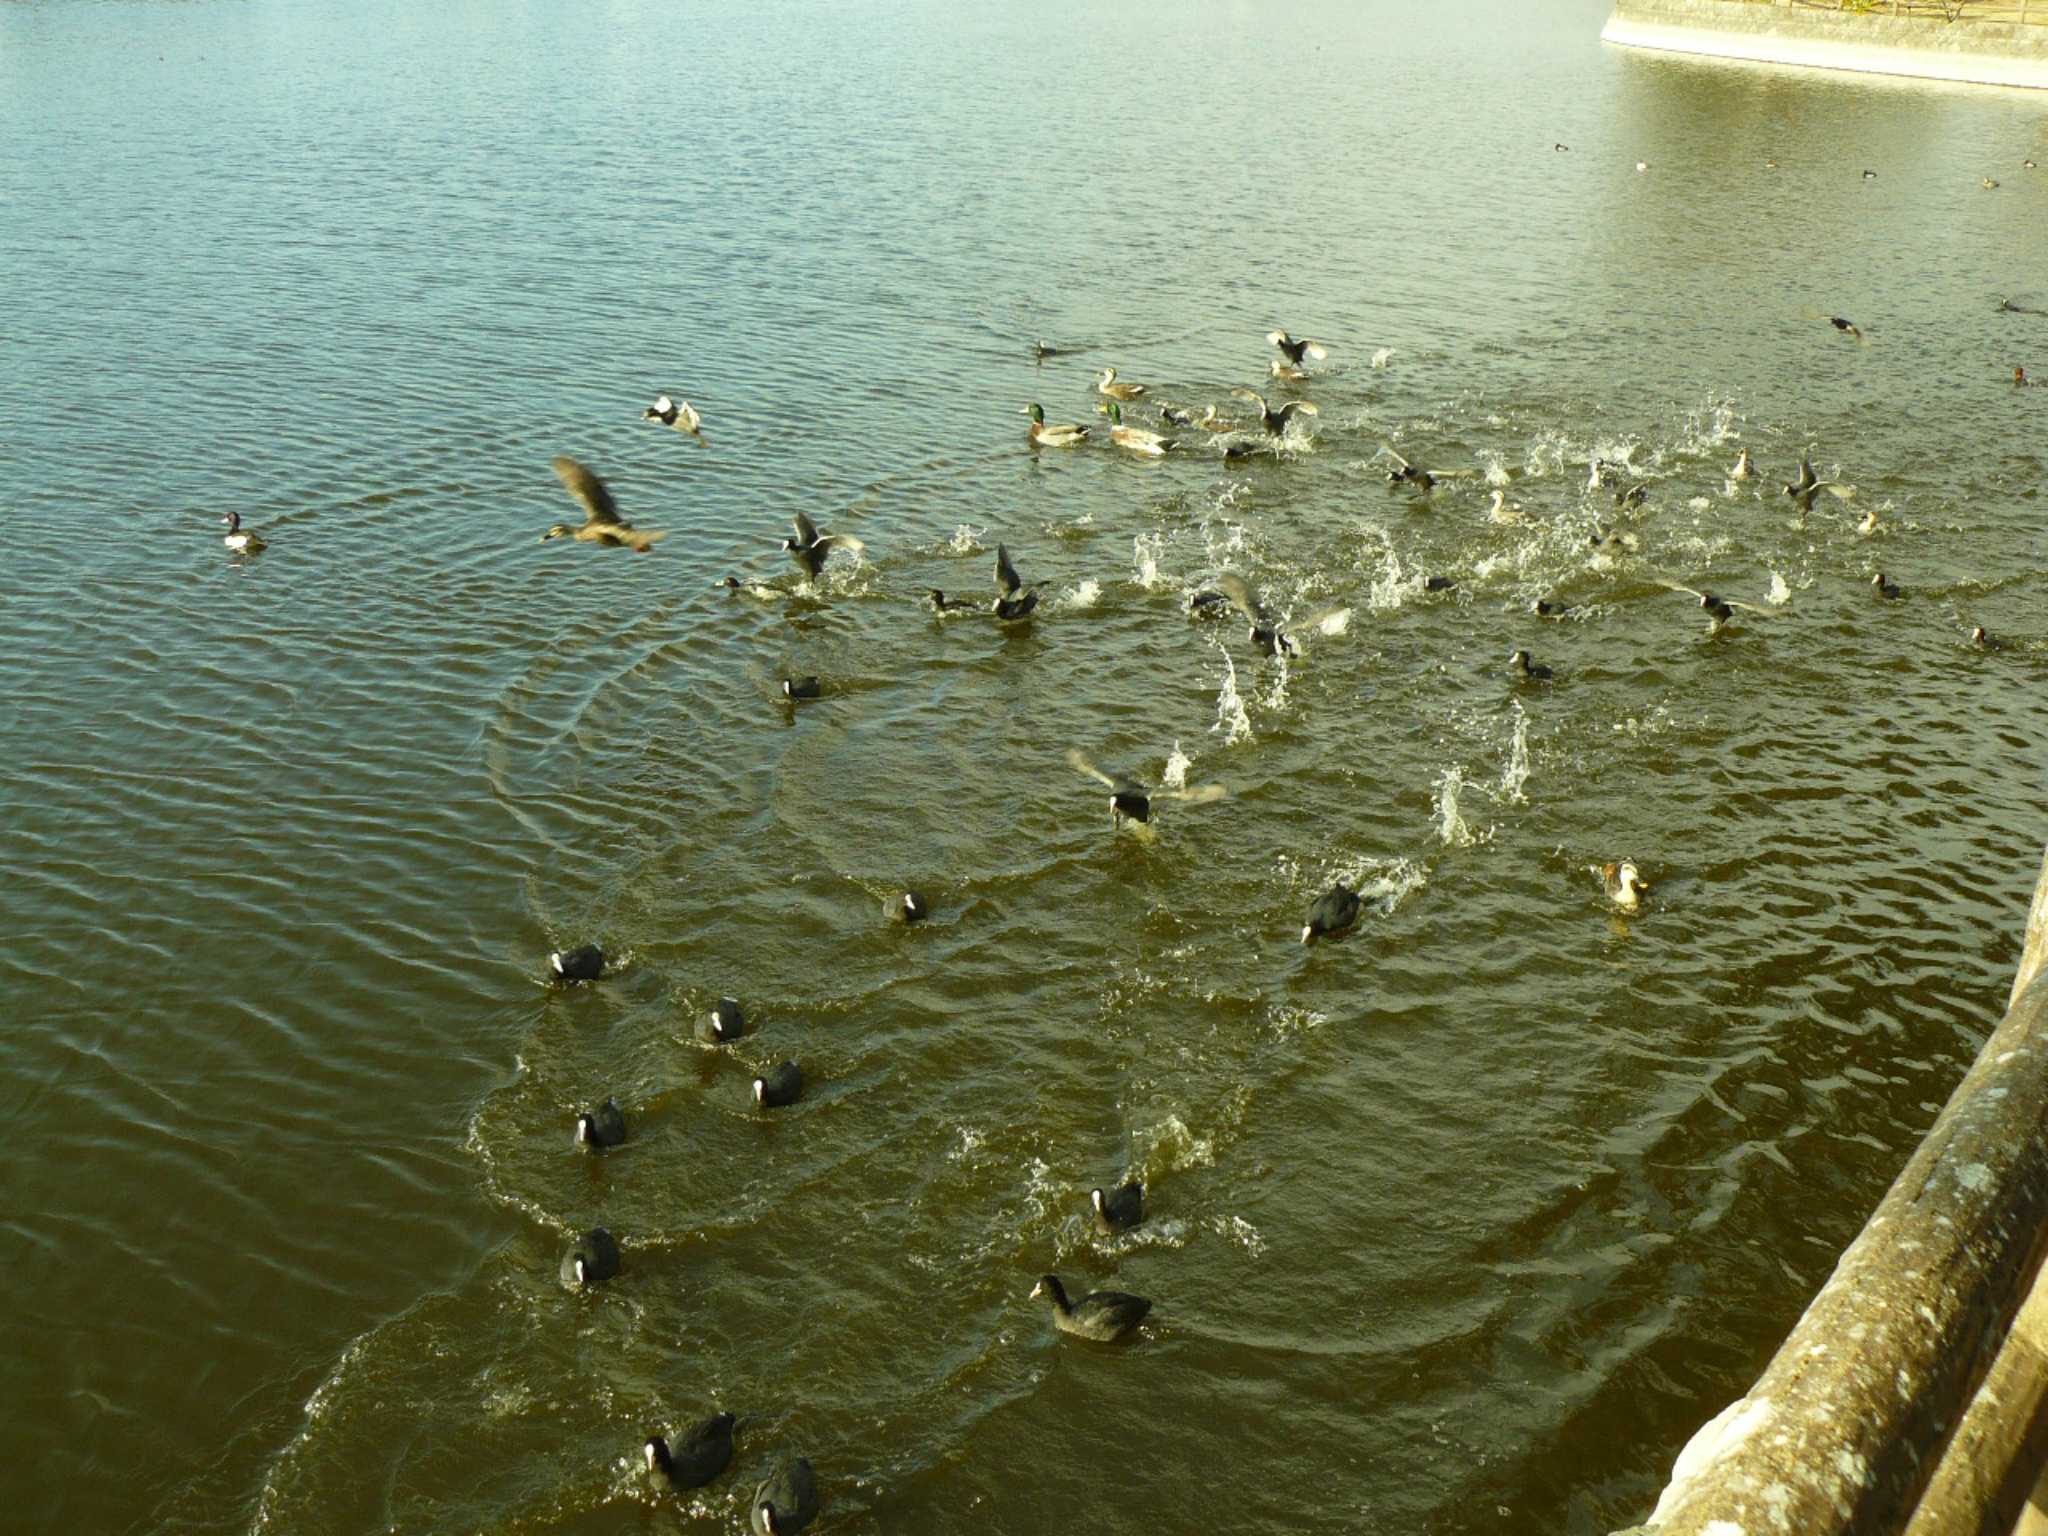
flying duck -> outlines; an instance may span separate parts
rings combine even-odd
[[[600,1226],[592,1229],[564,1255],[560,1268],[560,1277],[563,1285],[581,1289],[593,1287],[615,1276],[620,1269],[620,1254],[616,1243],[605,1227]]]
[[[565,984],[593,981],[601,977],[607,958],[597,944],[586,944],[564,952],[552,952],[548,958],[553,979]]]
[[[1267,333],[1266,339],[1283,353],[1287,361],[1298,369],[1306,358],[1320,361],[1327,357],[1327,351],[1323,345],[1305,338],[1299,339],[1292,338],[1285,330],[1277,330]]]
[[[1632,861],[1623,860],[1604,864],[1600,870],[1608,899],[1620,910],[1633,912],[1639,909],[1641,894],[1649,888],[1640,878],[1639,871]]]
[[[1106,1192],[1101,1187],[1091,1190],[1090,1199],[1096,1225],[1104,1234],[1111,1235],[1137,1226],[1143,1219],[1143,1184],[1137,1179],[1132,1179],[1116,1189]]]
[[[694,1488],[706,1484],[722,1473],[731,1462],[734,1451],[733,1431],[736,1420],[732,1413],[721,1413],[695,1424],[673,1450],[664,1437],[658,1434],[649,1437],[643,1448],[648,1472],[679,1488]]]
[[[1302,930],[1301,940],[1304,945],[1317,938],[1342,932],[1352,927],[1358,920],[1362,908],[1359,895],[1340,880],[1315,900],[1309,911],[1307,921]]]
[[[1665,582],[1667,590],[1685,593],[1696,598],[1699,607],[1709,614],[1708,633],[1714,634],[1733,621],[1735,608],[1759,614],[1767,611],[1755,605],[1721,598],[1714,594],[1673,583]]]
[[[1285,435],[1292,420],[1297,416],[1312,416],[1320,414],[1313,403],[1305,401],[1289,401],[1276,410],[1269,406],[1265,398],[1257,392],[1240,386],[1232,391],[1234,396],[1253,404],[1258,408],[1260,423],[1268,434],[1276,437]]]
[[[1119,401],[1133,401],[1143,396],[1147,391],[1147,386],[1117,381],[1117,370],[1113,367],[1106,367],[1096,383],[1096,392],[1109,399]]]
[[[785,1060],[763,1075],[752,1079],[752,1092],[757,1104],[766,1108],[784,1107],[795,1102],[801,1095],[803,1083],[800,1069],[793,1060]]]
[[[1028,440],[1033,446],[1058,448],[1078,446],[1088,438],[1090,428],[1076,424],[1046,425],[1042,406],[1034,401],[1025,409],[1031,420],[1028,430]]]
[[[1111,442],[1117,446],[1146,456],[1162,456],[1175,446],[1175,441],[1146,429],[1123,425],[1121,405],[1113,400],[1107,408],[1111,424]]]
[[[1823,490],[1839,500],[1849,500],[1855,495],[1855,487],[1838,482],[1821,481],[1811,465],[1810,456],[1802,456],[1798,479],[1783,486],[1783,493],[1792,498],[1803,513],[1811,509],[1815,496]]]
[[[1554,679],[1554,672],[1551,667],[1533,663],[1530,652],[1525,649],[1517,649],[1512,654],[1510,660],[1511,669],[1521,680],[1548,681]]]
[[[1055,1324],[1060,1331],[1101,1342],[1114,1342],[1132,1333],[1151,1310],[1152,1302],[1144,1297],[1113,1291],[1101,1291],[1088,1294],[1076,1303],[1070,1303],[1058,1275],[1048,1273],[1040,1279],[1031,1292],[1033,1298],[1050,1295]]]
[[[1142,825],[1150,822],[1155,801],[1174,800],[1192,803],[1208,803],[1227,797],[1227,791],[1220,785],[1208,785],[1195,788],[1170,788],[1148,789],[1127,777],[1113,777],[1101,771],[1077,749],[1070,749],[1067,760],[1078,771],[1112,789],[1111,803],[1113,828],[1127,819]]]
[[[754,1492],[751,1509],[751,1523],[756,1536],[781,1536],[800,1531],[816,1518],[820,1506],[813,1471],[807,1459],[798,1457],[782,1461],[771,1476],[760,1483]]]
[[[643,420],[655,420],[695,437],[701,442],[707,442],[702,433],[700,413],[686,400],[677,403],[664,393],[649,407],[643,411]]]
[[[232,510],[219,520],[229,530],[223,539],[224,546],[237,553],[253,554],[267,547],[267,541],[254,532],[240,529],[240,513]]]
[[[579,1114],[574,1139],[578,1145],[600,1149],[616,1147],[626,1139],[626,1120],[614,1097],[608,1097],[596,1110]]]
[[[781,546],[810,579],[817,580],[831,552],[842,549],[858,556],[864,549],[864,543],[853,536],[841,534],[820,534],[812,520],[800,510],[794,516],[793,521],[796,537],[782,539]]]
[[[1867,345],[1866,339],[1858,326],[1849,319],[1839,316],[1828,316],[1829,323],[1840,332],[1860,343]]]
[[[1217,577],[1216,586],[1221,595],[1250,622],[1250,640],[1266,655],[1299,654],[1302,642],[1295,635],[1283,630],[1247,582],[1235,573],[1226,572]],[[1337,605],[1315,611],[1304,619],[1299,631],[1303,635],[1319,631],[1327,624],[1350,613],[1348,606]]]
[[[1391,443],[1383,443],[1378,457],[1387,457],[1393,466],[1387,473],[1387,483],[1391,486],[1408,485],[1428,493],[1441,480],[1468,476],[1476,471],[1430,471],[1410,462],[1395,449]]]
[[[586,521],[580,526],[556,523],[542,536],[541,542],[564,537],[608,547],[629,547],[639,552],[650,552],[654,543],[667,536],[663,530],[637,530],[621,516],[611,495],[601,479],[585,465],[567,456],[556,456],[551,467],[569,493],[585,508]]]

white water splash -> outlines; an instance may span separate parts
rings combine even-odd
[[[1374,370],[1382,370],[1386,368],[1391,358],[1395,354],[1397,349],[1388,347],[1378,349],[1371,354],[1370,365]]]
[[[1177,738],[1164,769],[1162,780],[1164,787],[1175,789],[1185,789],[1187,780],[1187,773],[1194,759],[1185,754]]]
[[[1093,580],[1087,580],[1059,597],[1054,606],[1064,610],[1075,611],[1085,610],[1095,606],[1101,595],[1101,585]]]
[[[979,552],[985,547],[979,543],[979,535],[987,530],[983,528],[975,528],[969,525],[963,524],[957,526],[947,546],[954,553],[963,555]]]
[[[1771,582],[1767,600],[1771,605],[1781,606],[1790,601],[1791,591],[1783,576],[1774,570],[1771,574]]]
[[[1147,590],[1153,590],[1160,582],[1160,557],[1163,551],[1164,539],[1163,534],[1153,533],[1134,536],[1134,577],[1138,585]]]
[[[1227,650],[1219,644],[1217,648],[1223,659],[1224,669],[1217,699],[1217,720],[1210,730],[1225,732],[1227,746],[1255,739],[1246,709],[1238,690],[1234,666]]]
[[[1710,498],[1703,496],[1696,496],[1688,499],[1686,503],[1688,509],[1696,513],[1704,512],[1708,510],[1712,504]]]
[[[1531,767],[1527,735],[1527,718],[1518,699],[1514,704],[1515,722],[1511,738],[1508,762],[1504,766],[1497,791],[1500,798],[1512,804],[1526,804],[1526,798],[1523,791],[1531,772]]]
[[[1238,1244],[1251,1257],[1259,1257],[1265,1250],[1267,1244],[1254,1226],[1240,1217],[1232,1215],[1213,1217],[1213,1227],[1217,1234]]]
[[[1460,791],[1466,787],[1461,766],[1453,765],[1438,780],[1436,820],[1440,839],[1447,847],[1470,847],[1480,839],[1462,815],[1459,799]]]

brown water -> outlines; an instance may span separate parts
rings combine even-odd
[[[1042,8],[334,7],[120,2],[0,11],[0,605],[6,1131],[3,1505],[20,1529],[574,1532],[743,1526],[748,1493],[778,1455],[813,1459],[831,1531],[1608,1530],[1642,1514],[1684,1436],[1747,1384],[1916,1142],[2001,1007],[2042,834],[2042,433],[2048,320],[1994,307],[2048,289],[2042,103],[2018,94],[1718,66],[1603,50],[1600,6]],[[1100,366],[1196,407],[1264,375],[1273,325],[1329,340],[1312,437],[1272,459],[1030,454],[1019,407],[1087,418]],[[1290,612],[1346,603],[1350,626],[1283,664],[1185,604],[1226,569]],[[1143,1339],[1114,1351],[1059,1337],[1027,1291],[1049,1269],[1156,1299]],[[536,539],[570,509],[547,465],[581,456],[665,542],[651,557]],[[721,1407],[741,1415],[738,1467],[685,1501],[637,1475],[639,1441]],[[1134,837],[1064,760],[1075,743],[1109,766],[1229,788]],[[726,572],[790,581],[776,544],[797,509],[868,544],[814,593],[766,600],[712,588]],[[985,596],[999,539],[1045,596],[1029,629],[929,616],[925,587]],[[1530,520],[1490,523],[1484,474],[1420,498],[1384,485],[1382,440],[1423,463],[1486,470]],[[1633,549],[1587,546],[1616,509],[1584,486],[1595,456],[1650,484]],[[589,1297],[558,1286],[560,1252],[595,1221],[619,1235],[625,1272]],[[1373,899],[1350,942],[1302,949],[1306,904],[1340,873]],[[1087,1189],[1134,1171],[1149,1183],[1150,1221],[1113,1242],[1083,1222]],[[572,993],[537,984],[548,949],[588,938],[615,951],[615,974]],[[1860,493],[1798,519],[1776,487],[1807,450]],[[633,1123],[616,1155],[576,1155],[573,1114],[614,1093]],[[1628,855],[1654,884],[1642,916],[1613,916],[1588,866]],[[696,1045],[693,1021],[723,992],[746,1001],[757,1031],[725,1052]],[[792,1055],[811,1083],[798,1108],[754,1112],[747,1078]],[[663,388],[703,409],[707,449],[636,419]],[[1719,637],[1668,580],[1758,605]],[[885,926],[882,899],[907,883],[930,896],[929,925]],[[796,711],[775,697],[784,674],[819,673],[829,697]],[[219,543],[231,507],[270,541],[246,560]],[[1550,687],[1509,682],[1514,646],[1557,668]]]

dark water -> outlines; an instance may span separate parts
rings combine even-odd
[[[2042,833],[2043,435],[2048,319],[1995,311],[2000,294],[2048,294],[2043,103],[2022,94],[1742,69],[1603,50],[1598,5],[1049,7],[399,6],[40,4],[0,11],[0,603],[6,1127],[3,1522],[35,1530],[600,1532],[743,1526],[747,1493],[777,1455],[811,1456],[833,1531],[1606,1530],[1642,1514],[1682,1438],[1750,1380],[1933,1116],[2001,1006]],[[1024,450],[1022,404],[1086,420],[1103,365],[1195,407],[1262,378],[1273,325],[1330,340],[1310,442],[1250,463]],[[1288,612],[1346,603],[1350,626],[1282,664],[1184,603],[1226,568]],[[1144,1339],[1120,1351],[1060,1338],[1026,1292],[1052,1269],[1156,1298]],[[738,1469],[685,1503],[636,1475],[640,1439],[724,1407],[741,1415]],[[536,538],[569,508],[547,465],[581,456],[666,543],[649,558]],[[1063,759],[1075,743],[1109,765],[1230,789],[1135,838]],[[727,571],[789,580],[775,544],[798,509],[868,544],[813,594],[766,600],[711,589]],[[998,539],[1045,592],[1038,623],[1016,633],[920,610],[925,586],[985,595]],[[1650,483],[1633,549],[1590,550],[1595,455]],[[1528,521],[1491,523],[1484,478],[1394,494],[1371,459],[1385,438],[1422,463],[1487,468]],[[1341,873],[1374,898],[1357,937],[1307,952],[1295,940],[1309,899]],[[581,1298],[554,1279],[570,1236],[601,1219],[624,1245],[619,1281]],[[1081,1221],[1088,1188],[1133,1171],[1150,1183],[1149,1224],[1112,1242]],[[616,975],[570,994],[536,984],[546,950],[588,937],[614,948]],[[1799,520],[1776,488],[1806,448],[1860,493]],[[609,1092],[634,1122],[615,1156],[575,1155],[572,1115]],[[758,1033],[723,1053],[693,1043],[693,1021],[724,991],[746,999]],[[1589,867],[1628,855],[1654,885],[1641,917],[1613,916]],[[812,1082],[799,1108],[753,1113],[746,1079],[792,1055]],[[703,409],[708,449],[636,419],[663,388]],[[1759,605],[1719,637],[1670,580]],[[931,897],[931,924],[892,930],[880,904],[905,883]],[[820,673],[830,697],[797,713],[774,697],[786,673]],[[221,548],[229,508],[270,540],[249,560]],[[1551,687],[1509,685],[1513,646],[1558,669]],[[1744,444],[1762,481],[1723,479]]]

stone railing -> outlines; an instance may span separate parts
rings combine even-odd
[[[2048,1283],[2035,1286],[2048,1240],[2048,975],[2048,859],[2044,859],[2007,1012],[1918,1149],[1755,1385],[1699,1431],[1681,1453],[1644,1531],[1661,1536],[1988,1536],[2012,1531],[2048,1455]]]

